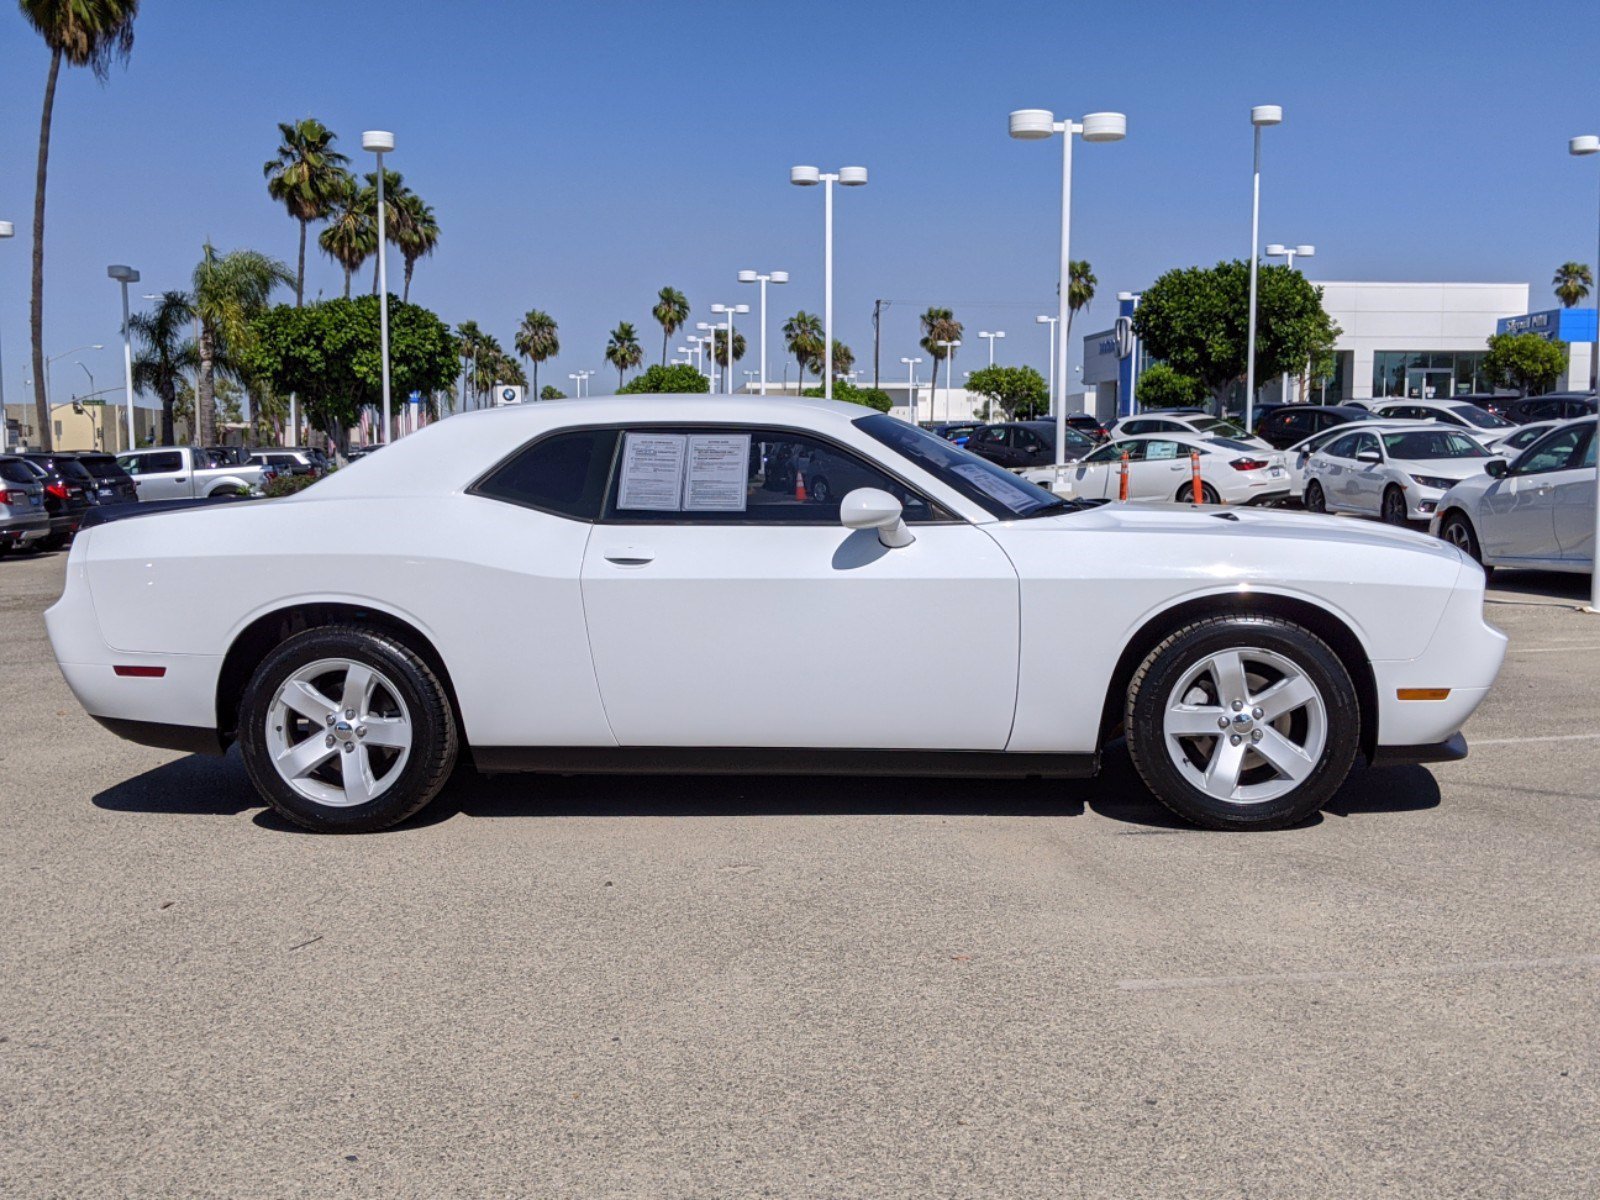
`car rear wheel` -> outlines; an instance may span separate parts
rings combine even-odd
[[[1202,482],[1200,504],[1221,504],[1220,496],[1210,484]],[[1180,487],[1175,497],[1175,501],[1179,503],[1193,503],[1193,483],[1189,482]]]
[[[813,502],[825,504],[831,501],[832,496],[831,485],[825,476],[818,476],[808,482],[808,496]]]
[[[1281,828],[1301,822],[1321,808],[1347,777],[1359,744],[1360,709],[1353,683],[1335,653],[1311,631],[1282,618],[1239,614],[1203,619],[1180,628],[1151,651],[1137,671],[1128,691],[1125,724],[1130,755],[1143,780],[1158,800],[1188,821],[1216,829]]]
[[[1317,513],[1327,513],[1327,508],[1325,495],[1319,481],[1313,480],[1307,483],[1304,492],[1304,505],[1307,511]]]
[[[305,631],[283,642],[260,663],[246,690],[240,716],[239,738],[247,771],[260,794],[282,817],[319,832],[368,832],[387,828],[413,815],[433,799],[448,778],[457,756],[458,734],[448,695],[433,670],[409,648],[379,632],[355,627],[334,627]]]
[[[1382,500],[1381,517],[1384,522],[1399,525],[1409,525],[1409,516],[1404,490],[1391,484],[1385,491]]]

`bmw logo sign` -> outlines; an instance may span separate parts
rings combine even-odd
[[[516,397],[516,393],[514,388],[507,387],[502,390],[502,398],[503,402],[510,403],[514,401]]]

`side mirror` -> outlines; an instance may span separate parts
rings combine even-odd
[[[1375,465],[1380,465],[1382,461],[1381,454],[1377,451],[1369,450],[1359,452],[1356,456],[1356,461],[1364,464]]]
[[[1503,478],[1509,473],[1509,465],[1504,459],[1492,458],[1485,463],[1485,472],[1495,479]]]
[[[876,529],[881,544],[890,548],[903,548],[916,540],[904,523],[902,505],[894,496],[878,488],[858,488],[845,495],[840,507],[840,522],[846,529],[857,530]]]

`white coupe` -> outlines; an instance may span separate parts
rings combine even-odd
[[[46,620],[65,679],[92,716],[126,738],[167,748],[219,750],[236,740],[253,785],[283,817],[319,831],[371,831],[405,820],[443,788],[459,758],[486,772],[771,772],[1087,776],[1120,733],[1151,792],[1185,818],[1214,827],[1283,827],[1314,813],[1344,781],[1358,753],[1375,763],[1451,760],[1465,752],[1459,731],[1497,675],[1506,639],[1483,620],[1484,572],[1456,547],[1420,534],[1271,511],[1091,504],[1062,500],[912,424],[841,402],[642,395],[532,404],[460,415],[428,427],[290,497],[130,517],[91,528],[73,542],[64,594]],[[908,614],[940,637],[908,635]]]

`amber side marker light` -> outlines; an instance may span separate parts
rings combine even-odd
[[[1447,699],[1452,689],[1446,688],[1400,688],[1397,692],[1398,699],[1402,701],[1435,701]]]
[[[147,678],[160,678],[164,676],[167,668],[159,666],[122,665],[113,665],[115,675],[122,677]]]

